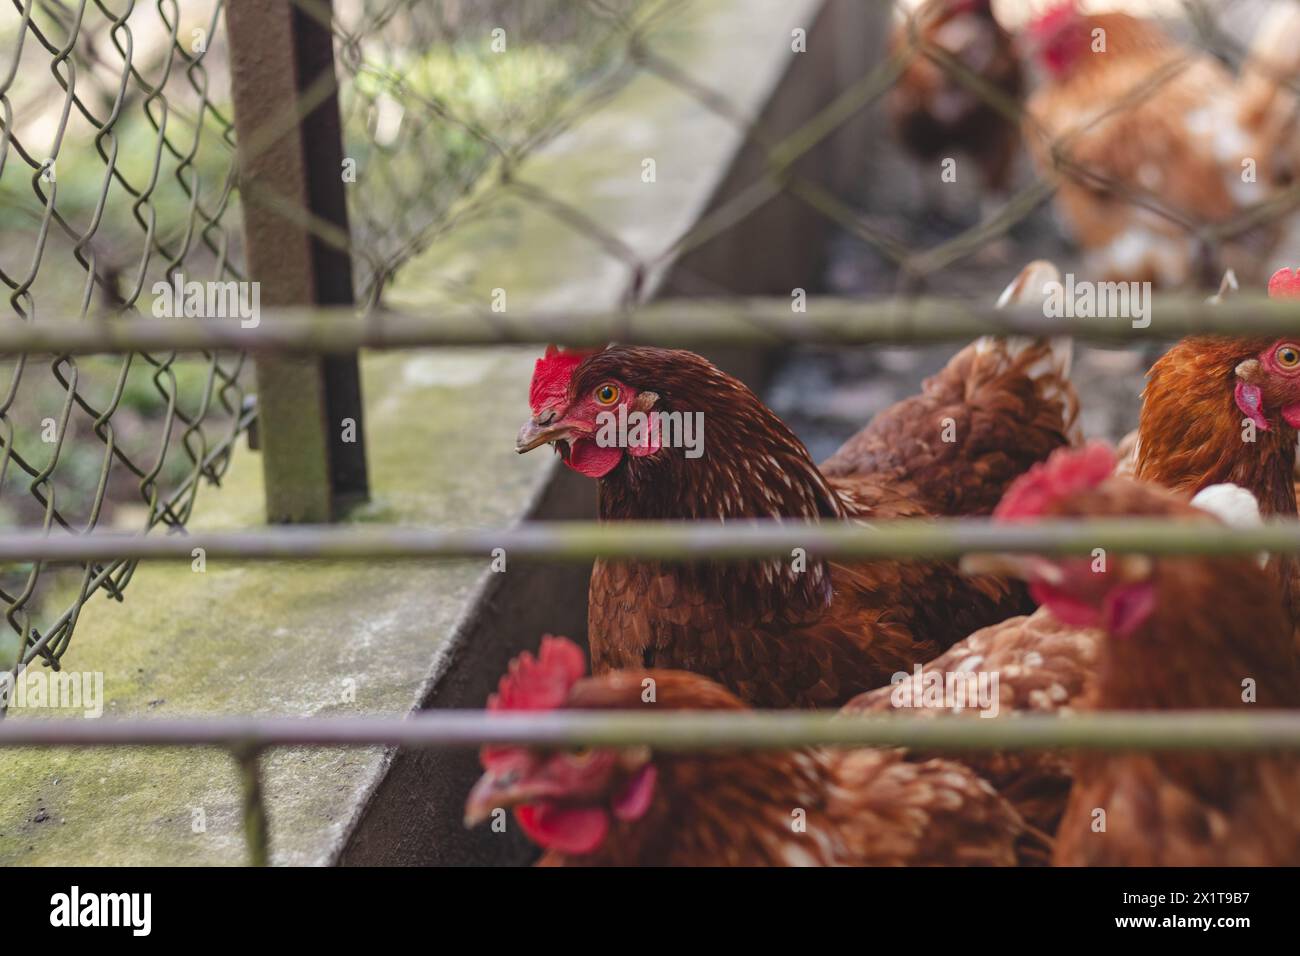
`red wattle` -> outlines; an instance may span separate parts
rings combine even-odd
[[[1116,637],[1128,637],[1155,611],[1156,601],[1155,587],[1149,582],[1144,581],[1119,588],[1107,595],[1104,602],[1104,611],[1107,629]]]
[[[609,814],[601,807],[563,807],[548,803],[518,806],[515,811],[516,818],[529,838],[543,848],[571,855],[584,855],[594,852],[604,840],[609,828]]]
[[[1036,602],[1047,607],[1060,622],[1070,627],[1088,628],[1095,627],[1100,623],[1101,616],[1097,609],[1065,592],[1043,582],[1031,582],[1030,587],[1030,594]]]
[[[1300,429],[1300,404],[1296,404],[1284,407],[1281,411],[1282,416],[1287,423],[1294,428]]]
[[[589,478],[600,478],[606,475],[622,460],[623,450],[615,446],[602,447],[595,440],[588,438],[579,438],[572,441],[566,463],[570,467]]]
[[[1238,381],[1234,390],[1234,399],[1240,411],[1245,415],[1261,430],[1266,431],[1270,429],[1269,423],[1262,411],[1262,394],[1259,387]]]

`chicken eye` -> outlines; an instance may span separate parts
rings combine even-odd
[[[1275,355],[1276,360],[1282,368],[1290,369],[1300,366],[1300,349],[1292,345],[1283,345],[1276,350]]]
[[[597,387],[594,393],[595,400],[600,404],[606,406],[615,404],[618,400],[620,395],[619,389],[614,385],[609,383],[605,383]]]

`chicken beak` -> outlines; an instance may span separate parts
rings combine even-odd
[[[512,773],[500,774],[488,770],[476,783],[467,797],[463,819],[465,828],[473,828],[489,819],[496,810],[514,806],[526,798],[520,790],[518,776]]]
[[[548,411],[527,422],[519,431],[516,442],[516,453],[523,454],[541,445],[554,441],[568,438],[570,434],[569,426],[556,423],[557,417],[555,411]]]

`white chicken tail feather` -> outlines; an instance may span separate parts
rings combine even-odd
[[[1249,490],[1231,483],[1209,485],[1196,494],[1191,501],[1192,505],[1215,516],[1229,527],[1244,529],[1261,527],[1263,522],[1257,498]],[[1267,553],[1262,552],[1257,555],[1257,562],[1262,568],[1266,565],[1269,557]]]
[[[1197,493],[1191,500],[1192,505],[1217,517],[1230,527],[1243,528],[1261,527],[1263,523],[1258,502],[1254,494],[1247,489],[1233,483],[1222,483],[1208,486]]]

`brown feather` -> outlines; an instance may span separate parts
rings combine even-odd
[[[942,675],[969,668],[998,676],[998,719],[1012,719],[1016,713],[1069,713],[1078,703],[1096,670],[1101,632],[1064,626],[1045,608],[1027,617],[1016,617],[976,632],[924,666],[923,671]],[[1072,780],[1070,757],[1057,751],[996,751],[992,752],[939,755],[960,762],[990,782],[1031,825],[1047,833],[1055,832]],[[843,709],[845,713],[897,713],[926,718],[950,715],[948,710],[931,707],[897,709],[895,702],[916,697],[899,697],[900,692],[918,688],[916,676],[910,675],[897,685],[879,688],[851,700]],[[959,712],[963,718],[982,719],[976,709],[966,708]],[[937,756],[928,752],[917,755],[916,760]]]

